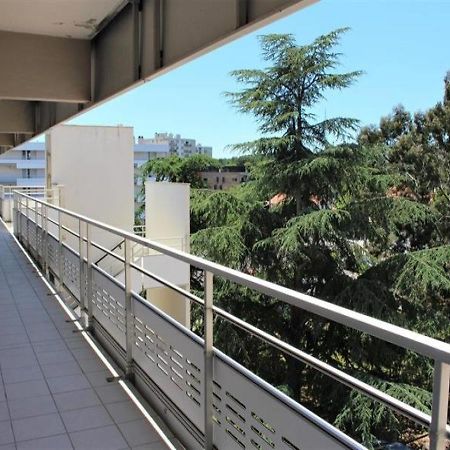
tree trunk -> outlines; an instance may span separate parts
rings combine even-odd
[[[302,195],[300,191],[296,191],[295,193],[296,209],[296,215],[298,216],[300,215],[302,211],[304,206],[303,201]]]
[[[302,363],[298,360],[292,357],[288,357],[287,362],[286,384],[288,385],[293,394],[293,398],[299,403],[301,400],[302,374]],[[300,339],[301,329],[301,319],[302,311],[293,306],[290,306],[290,318],[288,328],[286,334],[288,342],[295,347],[298,347]]]

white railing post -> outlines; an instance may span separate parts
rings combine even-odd
[[[26,238],[27,246],[28,250],[30,248],[29,237],[29,200],[27,196],[25,204],[26,216]]]
[[[448,414],[449,400],[449,391],[450,365],[439,361],[435,361],[433,383],[433,390],[432,411],[430,431],[430,450],[446,450],[446,430]]]
[[[40,248],[38,248],[38,232],[39,234],[38,225],[38,214],[37,210],[38,208],[38,204],[35,200],[34,203],[34,217],[35,223],[34,227],[35,231],[35,249],[37,257],[38,260],[40,256]]]
[[[45,274],[48,279],[49,276],[49,250],[48,245],[49,247],[48,228],[48,220],[47,216],[48,212],[46,205],[42,205],[42,230],[43,228],[42,242],[44,247],[43,250],[43,269]]]
[[[80,308],[82,313],[86,314],[87,309],[86,300],[86,287],[84,271],[85,265],[84,267],[85,251],[83,233],[82,220],[78,218],[78,228],[79,240],[78,244],[79,250],[79,288],[80,296],[79,294]]]
[[[5,221],[4,212],[4,206],[6,202],[5,199],[5,187],[2,185],[0,185],[0,215]]]
[[[58,269],[59,285],[62,287],[64,283],[63,280],[63,251],[62,220],[61,213],[62,212],[58,211]]]
[[[15,236],[18,237],[18,223],[19,219],[18,208],[18,197],[16,193],[13,193],[13,212],[12,216],[13,226],[13,231]]]
[[[131,268],[130,264],[131,260],[131,243],[129,239],[125,239],[124,244],[124,257],[125,261],[124,265],[125,291],[125,316],[126,354],[126,378],[133,379],[133,351],[132,353],[134,334],[134,320],[133,301],[131,293],[132,287],[131,272]]]
[[[92,274],[93,254],[91,243],[90,228],[89,224],[86,222],[86,248],[87,264],[85,276],[86,276],[86,282],[87,290],[86,295],[87,299],[87,328],[92,331],[93,325],[93,305],[92,301],[93,293],[93,278]]]
[[[205,449],[209,450],[213,450],[213,273],[204,270],[204,381],[204,416],[205,438]]]
[[[18,225],[18,233],[21,241],[23,242],[22,227],[23,218],[22,215],[22,208],[23,204],[22,202],[22,198],[20,194],[16,194],[18,195],[18,206],[19,210],[18,213],[19,218]]]

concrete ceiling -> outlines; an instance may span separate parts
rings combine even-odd
[[[17,146],[37,135],[128,90],[147,82],[201,55],[275,20],[320,0],[0,0],[0,150]]]
[[[123,0],[0,0],[0,30],[79,39],[89,39],[95,32],[99,24],[112,15],[123,4]]]

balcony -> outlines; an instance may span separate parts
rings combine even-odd
[[[15,235],[29,255],[20,257],[19,244],[2,228],[2,264],[9,288],[13,292],[15,305],[4,293],[4,312],[25,332],[12,334],[19,349],[12,354],[6,343],[3,361],[18,361],[29,358],[44,369],[42,356],[36,350],[58,353],[64,344],[71,351],[81,368],[80,379],[97,379],[90,391],[93,398],[101,397],[109,410],[108,396],[118,395],[126,401],[116,382],[143,395],[152,408],[150,414],[170,436],[175,435],[186,448],[268,448],[292,450],[363,449],[364,447],[301,405],[297,403],[214,347],[214,318],[221,318],[336,381],[377,401],[429,430],[431,450],[444,450],[450,431],[447,418],[450,365],[450,345],[230,269],[63,209],[47,201],[46,197],[17,192],[14,199],[13,227]],[[221,277],[337,323],[368,334],[434,360],[433,410],[431,417],[259,329],[214,305],[213,290],[214,277]],[[140,295],[133,280],[137,275],[179,293],[183,301],[199,305],[203,309],[204,334],[200,337],[173,319]],[[161,255],[201,271],[205,288],[202,298],[177,286],[157,273],[158,266],[150,268],[137,261],[143,255]],[[76,377],[66,372],[74,361],[60,361],[55,373],[47,372],[43,375],[52,390],[52,377],[59,375],[59,382],[76,390]],[[105,381],[107,373],[88,346],[93,341],[113,368],[112,385]],[[110,251],[93,239],[100,230],[124,242]],[[117,263],[121,275],[113,274],[96,258],[99,252]],[[32,389],[45,389],[31,379],[23,384],[23,396],[33,398]],[[125,426],[115,421],[106,435],[111,439]],[[0,361],[3,379],[8,379],[8,365]],[[79,422],[93,412],[80,408]],[[44,428],[49,426],[48,437],[53,433],[54,422],[42,422]],[[39,339],[48,335],[56,340],[39,345]],[[95,366],[98,373],[90,376],[90,365]],[[75,434],[69,431],[69,436],[76,448]],[[142,439],[150,439],[142,429]],[[59,409],[64,422],[67,415]],[[18,426],[12,417],[13,430]],[[64,310],[70,316],[64,321]],[[165,435],[158,426],[159,436]],[[56,403],[58,393],[53,392]]]
[[[186,242],[156,242],[60,207],[59,200],[52,191],[26,186],[0,190],[0,213],[5,221],[12,221],[13,234],[1,223],[0,227],[0,448],[65,449],[156,449],[169,448],[321,450],[365,448],[335,427],[241,365],[214,345],[215,321],[223,320],[258,340],[344,386],[382,404],[426,430],[431,450],[446,450],[450,429],[448,424],[450,345],[188,254]],[[139,0],[68,1],[59,9],[46,0],[4,0],[0,7],[0,50],[3,65],[0,74],[0,150],[43,151],[43,145],[20,144],[121,94],[251,31],[309,5],[318,0],[247,0],[225,1]],[[430,416],[227,312],[215,304],[213,285],[220,278],[317,316],[319,320],[333,322],[419,354],[433,362],[433,408]],[[178,294],[185,306],[196,305],[203,331],[197,334],[150,302],[142,292],[149,286],[161,286]],[[91,152],[92,139],[85,145],[74,139],[59,141],[68,175],[87,151]],[[71,200],[80,200],[79,187],[85,187],[82,202],[95,191],[85,182],[103,172],[85,163],[82,182],[70,177]],[[205,292],[196,295],[180,286],[176,277],[186,266],[197,273]],[[129,205],[115,183],[100,183],[104,194],[125,209]],[[34,160],[22,159],[23,169],[42,169]],[[104,215],[98,195],[89,213]],[[48,185],[63,183],[48,176]],[[172,143],[169,153],[178,153]],[[119,171],[129,166],[115,164]],[[16,182],[17,174],[6,181]],[[110,152],[106,159],[114,161]]]

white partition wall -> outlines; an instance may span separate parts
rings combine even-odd
[[[145,210],[146,228],[146,237],[170,247],[189,252],[190,224],[190,184],[177,183],[155,182],[148,181],[145,185],[146,206]],[[190,327],[190,304],[178,294],[167,288],[161,287],[147,288],[147,299],[187,327]],[[188,264],[178,262],[165,255],[156,255],[149,259],[158,263],[153,265],[155,273],[167,279],[173,283],[185,289],[189,289],[190,268]]]
[[[46,137],[46,179],[48,188],[57,185],[62,185],[60,206],[127,231],[132,231],[134,222],[133,152],[133,128],[120,126],[109,127],[99,126],[80,126],[64,125],[53,129]],[[111,250],[117,243],[117,236],[108,235],[100,230],[93,230],[92,238]],[[78,224],[66,218],[66,225],[77,229]],[[72,237],[65,232],[64,237],[68,242]]]

